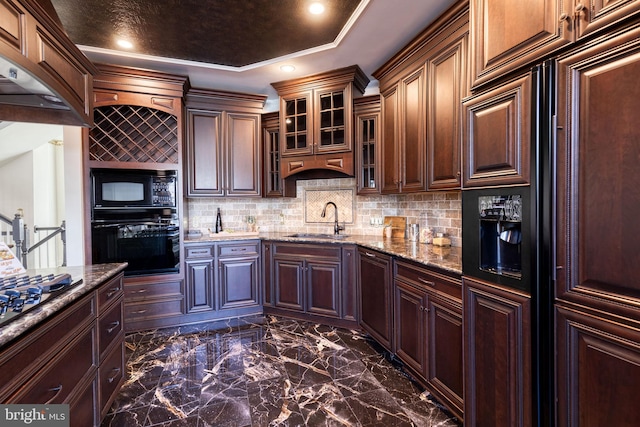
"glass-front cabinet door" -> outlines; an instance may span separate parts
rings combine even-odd
[[[351,99],[350,86],[322,90],[316,90],[314,93],[316,104],[316,118],[317,122],[316,131],[316,144],[314,148],[314,152],[321,153],[350,151],[351,147],[351,138],[348,137],[351,128],[347,119],[352,113],[351,104],[345,101]]]
[[[354,118],[356,153],[356,167],[357,189],[358,194],[376,194],[380,193],[380,146],[379,142],[380,134],[380,99],[379,95],[376,95],[359,98],[354,101]]]
[[[309,154],[313,153],[313,134],[311,130],[311,119],[312,115],[311,92],[281,98],[282,108],[284,112],[283,121],[281,124],[281,130],[283,138],[282,155],[288,155]]]

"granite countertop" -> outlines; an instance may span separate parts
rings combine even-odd
[[[49,269],[28,270],[26,274],[30,275],[41,274],[60,274],[67,273],[71,275],[73,280],[82,279],[82,283],[58,291],[41,303],[0,327],[0,348],[17,338],[22,334],[55,314],[60,310],[92,291],[98,286],[113,277],[126,268],[127,263],[114,263],[110,264],[101,264],[73,267],[61,267]]]
[[[354,244],[408,260],[420,263],[430,267],[438,268],[454,274],[462,274],[462,260],[461,247],[441,247],[412,241],[402,238],[387,238],[380,236],[356,235],[348,235],[336,239],[329,235],[320,235],[312,233],[299,237],[292,237],[296,232],[262,232],[255,236],[240,236],[226,235],[222,237],[218,236],[213,237],[204,235],[200,238],[190,239],[185,239],[185,244],[208,243],[222,241],[255,240],[256,239],[289,242],[301,242],[347,244]]]

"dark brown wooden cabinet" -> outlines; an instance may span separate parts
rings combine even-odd
[[[640,72],[640,24],[635,23],[598,42],[558,58],[557,168],[556,225],[556,343],[558,356],[556,369],[557,413],[559,426],[634,425],[639,423],[637,404],[633,390],[639,382],[640,326],[640,243],[637,237],[640,233],[640,194],[638,190],[640,149],[640,131],[636,125],[636,112],[640,107],[637,81],[632,77]]]
[[[356,164],[356,186],[358,195],[375,194],[380,194],[381,174],[381,150],[382,140],[380,130],[381,126],[380,99],[380,95],[373,95],[354,99],[354,116]]]
[[[261,290],[259,276],[260,242],[255,240],[247,241],[237,241],[190,243],[186,245],[186,265],[185,292],[187,305],[186,313],[200,320],[209,320],[262,312]]]
[[[381,178],[381,193],[385,194],[400,193],[400,183],[399,179],[400,169],[400,149],[398,113],[398,107],[399,99],[398,86],[395,85],[381,92],[381,115],[382,119],[381,138],[381,157],[380,162],[382,170],[380,174]]]
[[[182,315],[186,312],[184,283],[182,279],[173,280],[169,278],[162,280],[155,276],[141,276],[139,277],[125,278],[124,282],[125,298],[124,312],[125,322],[125,331],[130,332],[167,326],[179,325]]]
[[[261,312],[261,291],[259,273],[259,255],[260,241],[241,241],[234,243],[217,243],[217,256],[218,274],[217,281],[219,290],[220,312],[227,316],[232,314],[235,316],[245,314],[247,310],[253,313]]]
[[[214,290],[214,264],[215,260],[213,251],[214,247],[210,245],[195,246],[189,245],[185,248],[186,257],[185,262],[185,276],[186,312],[191,313],[215,310],[216,304]]]
[[[640,131],[636,125],[634,111],[640,107],[640,99],[637,95],[637,85],[632,76],[640,71],[640,25],[636,23],[633,27],[622,30],[619,35],[591,48],[581,50],[560,59],[558,63],[559,82],[557,156],[557,279],[556,296],[562,300],[593,307],[621,316],[640,320],[640,285],[636,279],[640,274],[640,224],[640,194],[638,190],[640,147],[638,143]]]
[[[381,93],[382,100],[381,105],[383,121],[382,134],[384,159],[382,163],[384,170],[382,176],[382,194],[426,191],[426,149],[425,116],[426,93],[425,86],[425,66],[421,66],[389,88],[385,88]]]
[[[426,309],[428,317],[426,334],[428,353],[426,380],[434,394],[457,416],[462,420],[464,417],[463,408],[464,389],[463,324],[462,305],[460,300],[450,298],[439,295],[432,295],[428,300]],[[456,285],[461,287],[460,282],[456,280]]]
[[[304,261],[298,258],[285,255],[277,254],[272,257],[273,262],[274,306],[279,308],[303,312],[305,311],[304,283],[305,271]]]
[[[315,169],[326,169],[352,176],[354,172],[353,141],[353,99],[362,94],[369,80],[359,66],[355,65],[324,73],[286,81],[271,83],[280,97],[280,138],[281,174],[284,179],[293,174]]]
[[[557,417],[559,426],[580,426],[593,427],[605,425],[618,426],[629,426],[640,425],[640,412],[637,407],[636,389],[640,381],[640,334],[637,324],[630,326],[615,320],[604,320],[599,313],[591,314],[572,307],[557,307],[556,312],[558,346],[557,351],[557,387],[558,409]]]
[[[394,347],[393,351],[404,363],[408,365],[417,373],[423,377],[426,371],[427,355],[426,339],[427,319],[425,310],[428,310],[428,297],[425,291],[395,279],[394,284]]]
[[[518,184],[526,184],[530,183],[531,111],[532,99],[531,74],[529,73],[495,88],[466,99],[463,103],[464,119],[464,157],[463,184],[464,188]]]
[[[618,0],[603,2],[585,2],[581,0],[555,0],[551,1],[535,0],[524,4],[507,0],[472,0],[470,4],[472,41],[471,68],[475,87],[493,80],[507,73],[534,63],[549,54],[585,36],[591,35],[610,27],[618,21],[635,16],[640,12],[640,3],[633,0]]]
[[[469,92],[469,81],[467,69],[468,35],[468,28],[464,25],[446,41],[440,51],[435,52],[426,64],[426,73],[428,77],[428,81],[426,105],[427,190],[444,190],[459,189],[461,185],[462,117],[461,101]]]
[[[295,197],[296,194],[295,181],[284,181],[280,170],[281,166],[280,143],[279,112],[267,113],[262,115],[262,147],[263,169],[263,186],[262,195],[269,198],[278,197]]]
[[[460,155],[462,139],[462,128],[460,101],[468,93],[469,81],[467,74],[468,3],[460,0],[373,74],[380,82],[381,104],[381,167],[381,193],[386,194],[460,188]]]
[[[358,283],[360,326],[367,332],[379,343],[391,351],[393,347],[393,308],[392,273],[392,257],[370,249],[358,247],[358,262],[359,270]]]
[[[394,263],[394,352],[410,369],[417,377],[429,387],[430,391],[458,417],[463,419],[463,355],[461,283],[459,275],[447,275],[414,263],[396,259]]]
[[[282,242],[263,242],[263,253],[268,254],[269,260],[264,260],[270,264],[264,268],[265,275],[264,279],[265,301],[270,301],[265,307],[265,312],[306,319],[310,319],[348,327],[353,326],[357,320],[355,280],[355,247],[350,245]]]
[[[0,362],[2,386],[0,390],[0,399],[6,404],[69,404],[70,425],[76,427],[99,426],[125,379],[123,311],[123,274],[119,273],[98,286],[86,295],[65,307],[44,322],[27,331],[0,351]]]
[[[517,291],[466,277],[463,277],[464,337],[465,356],[464,391],[464,414],[465,424],[474,426],[479,425],[512,427],[517,426],[532,426],[531,412],[532,408],[531,384],[532,378],[531,350],[530,297]]]
[[[210,196],[262,196],[262,173],[261,112],[266,96],[196,89],[190,89],[186,97],[187,157],[186,155],[187,197]]]

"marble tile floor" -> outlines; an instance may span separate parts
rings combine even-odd
[[[202,427],[217,426],[461,426],[458,422],[425,391],[403,372],[400,364],[390,359],[388,354],[375,342],[360,332],[269,316],[261,316],[218,323],[150,331],[128,335],[126,341],[127,379],[101,427],[176,426]]]

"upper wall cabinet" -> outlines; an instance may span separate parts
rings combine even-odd
[[[530,179],[529,157],[531,133],[531,105],[532,77],[529,73],[500,86],[466,99],[463,104],[464,118],[464,159],[463,184],[464,188],[516,184],[528,184]]]
[[[462,141],[461,100],[469,92],[469,80],[466,72],[468,43],[468,2],[460,1],[373,74],[380,82],[381,104],[381,157],[380,187],[382,193],[399,193],[460,188],[460,154]]]
[[[348,174],[353,175],[353,115],[352,102],[354,97],[362,95],[369,80],[358,66],[354,66],[283,82],[271,83],[280,96],[280,145],[283,178],[306,170],[320,168],[331,169]],[[348,153],[348,156],[340,156],[339,153]]]
[[[261,112],[267,96],[196,89],[191,89],[186,96],[186,119],[187,157],[186,164],[187,186],[187,197],[210,196],[258,196],[262,195],[261,124]]]
[[[187,78],[149,70],[98,64],[98,73],[94,78],[93,102],[95,123],[88,136],[89,142],[85,147],[89,168],[125,168],[178,169],[181,162],[182,150],[182,99]]]
[[[354,101],[354,112],[356,155],[356,168],[357,190],[358,194],[380,194],[380,163],[381,155],[380,148],[381,144],[380,133],[380,95],[373,95],[371,96],[361,97]]]
[[[512,71],[537,61],[552,52],[584,36],[593,34],[621,20],[640,13],[640,1],[634,0],[591,1],[581,0],[529,0],[525,2],[518,2],[510,0],[470,0],[472,53],[471,57],[474,88]]]
[[[0,119],[10,121],[35,122],[82,126],[91,126],[93,121],[93,111],[91,101],[91,95],[95,68],[68,37],[62,28],[54,9],[49,0],[0,0],[0,82],[2,89],[0,96]]]

